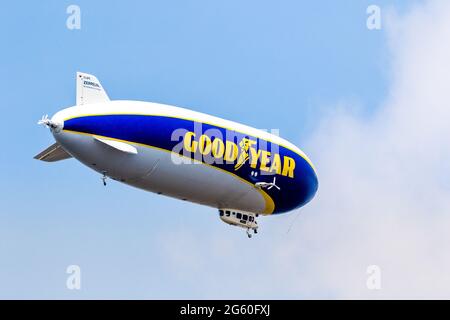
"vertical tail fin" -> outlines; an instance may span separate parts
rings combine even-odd
[[[110,100],[97,78],[95,76],[85,73],[77,72],[76,101],[77,106],[102,102],[106,102]]]

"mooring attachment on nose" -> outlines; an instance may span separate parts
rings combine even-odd
[[[49,115],[46,115],[42,117],[41,120],[38,121],[38,125],[44,125],[48,128],[52,129],[53,130],[57,130],[61,129],[62,125],[61,124],[51,120],[48,116]]]

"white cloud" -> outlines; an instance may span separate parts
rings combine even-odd
[[[207,236],[189,238],[188,242],[178,242],[178,250],[188,253],[192,250],[197,258],[194,269],[203,275],[196,284],[203,289],[204,298],[414,298],[450,298],[450,1],[430,1],[426,5],[416,6],[403,17],[391,12],[383,25],[387,32],[391,51],[391,80],[388,98],[371,119],[360,117],[349,108],[340,107],[326,117],[309,142],[307,148],[318,169],[320,185],[317,197],[304,209],[292,232],[285,234],[293,216],[268,217],[264,222],[264,235],[249,242],[226,229],[207,243],[200,242]],[[366,268],[370,265],[380,265],[382,289],[375,291],[368,290]],[[184,259],[167,257],[167,262],[179,264]]]
[[[319,286],[322,290],[333,289],[337,297],[346,298],[382,297],[387,298],[407,298],[450,297],[450,161],[450,3],[445,1],[433,1],[422,6],[418,6],[405,16],[389,15],[387,30],[392,56],[392,80],[388,99],[371,120],[365,120],[341,110],[327,118],[310,143],[320,176],[320,192],[307,214],[314,216],[312,224],[322,222],[321,232],[329,234],[334,243],[318,249],[317,258],[313,264],[326,265],[326,260],[336,264],[334,268],[326,267],[306,276],[312,286]],[[359,277],[366,278],[365,267],[371,264],[378,264],[382,270],[382,290],[375,292],[368,291]],[[299,236],[302,242],[316,241],[313,235],[306,238]],[[299,234],[306,231],[300,227]]]

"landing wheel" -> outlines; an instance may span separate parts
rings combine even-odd
[[[106,171],[103,171],[102,174],[103,174],[101,180],[102,178],[103,184],[105,187],[107,184],[106,182],[107,178]]]
[[[254,234],[257,234],[258,233],[257,229],[254,229]]]
[[[252,236],[251,232],[250,234],[250,229],[247,229],[247,234],[248,238],[251,238]]]

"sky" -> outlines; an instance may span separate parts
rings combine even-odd
[[[0,161],[2,167],[0,225],[0,298],[83,299],[308,299],[450,298],[450,173],[449,112],[450,90],[450,6],[448,1],[244,1],[16,1],[3,4],[0,13],[0,66],[4,76],[0,78],[3,146]],[[279,129],[280,135],[303,149],[316,166],[320,182],[318,196],[306,206],[289,214],[260,218],[260,233],[249,241],[243,230],[223,224],[214,209],[156,195],[112,181],[104,188],[99,175],[72,159],[50,164],[33,160],[33,156],[54,142],[49,132],[35,123],[43,116],[75,104],[75,71],[96,74],[111,99],[154,101],[189,108],[263,129]],[[77,4],[81,10],[81,29],[69,30],[66,25],[68,5]],[[381,9],[381,30],[367,29],[367,6],[375,4]],[[73,264],[81,269],[81,290],[68,290],[66,269]],[[372,265],[377,268],[381,285],[375,289],[367,285]]]

